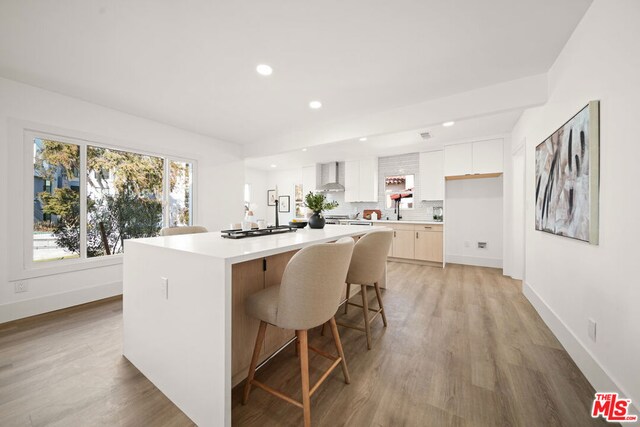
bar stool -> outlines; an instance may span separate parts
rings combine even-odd
[[[339,240],[335,243],[316,244],[302,249],[291,258],[284,271],[281,284],[267,288],[247,298],[245,304],[247,314],[260,320],[260,324],[253,354],[244,390],[243,404],[247,404],[252,384],[278,397],[303,409],[305,427],[311,426],[310,398],[320,385],[340,363],[346,383],[351,382],[334,316],[339,307],[342,296],[342,290],[349,266],[354,245],[353,239],[349,237]],[[296,333],[302,381],[302,403],[254,379],[255,372],[268,324],[281,328],[294,329]],[[308,345],[307,330],[329,322],[338,355],[337,357]],[[310,387],[309,382],[308,349],[333,361],[332,365],[321,377],[316,384]]]
[[[206,228],[202,226],[177,226],[175,227],[166,227],[162,228],[160,232],[160,236],[167,236],[187,234],[204,233],[209,232]]]
[[[367,233],[359,239],[355,245],[346,281],[347,285],[346,299],[344,313],[347,314],[349,305],[357,306],[363,309],[364,321],[364,328],[358,326],[337,322],[338,325],[358,330],[365,332],[367,341],[367,350],[371,349],[371,340],[370,323],[380,314],[385,328],[388,325],[378,282],[384,273],[388,252],[392,242],[393,230],[387,229]],[[361,284],[362,305],[350,302],[349,300],[351,284]],[[376,294],[379,308],[375,309],[368,306],[367,287],[374,287]],[[368,311],[376,312],[373,317],[369,318]]]

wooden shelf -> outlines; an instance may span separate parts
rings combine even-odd
[[[473,174],[467,174],[463,175],[447,176],[444,178],[447,180],[455,180],[472,179],[489,178],[493,178],[498,177],[502,175],[501,171],[500,173],[495,173]]]

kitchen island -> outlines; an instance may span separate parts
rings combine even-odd
[[[193,421],[200,426],[231,426],[231,387],[244,380],[259,322],[244,314],[244,298],[268,286],[278,284],[288,261],[299,249],[317,243],[331,242],[346,236],[356,237],[381,227],[372,227],[327,225],[324,229],[314,230],[307,228],[290,233],[235,240],[222,238],[218,232],[127,240],[124,258],[123,306],[124,336],[123,354],[132,363]],[[266,339],[261,358],[266,359],[291,339],[293,331],[271,328],[272,332]]]

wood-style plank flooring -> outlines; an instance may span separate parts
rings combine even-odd
[[[583,426],[607,424],[589,416],[594,390],[521,293],[520,283],[502,276],[500,270],[449,264],[445,270],[408,264],[389,263],[389,289],[383,293],[389,325],[385,330],[379,317],[373,324],[373,350],[367,351],[364,333],[340,327],[352,384],[344,384],[341,371],[336,369],[311,399],[313,426]],[[192,422],[122,356],[122,303],[118,298],[6,324],[0,326],[0,426],[189,426]],[[255,388],[246,407],[240,404],[242,390],[240,385],[232,393],[233,424],[240,426],[297,426],[302,424],[302,410]],[[256,374],[258,379],[299,399],[301,394],[298,363],[293,348],[287,348]],[[310,333],[310,344],[334,352],[330,334],[322,337],[317,329]],[[310,359],[312,383],[329,363],[316,355]],[[361,310],[350,306],[348,316],[339,315],[342,320],[361,321]],[[373,291],[370,306],[376,306]]]

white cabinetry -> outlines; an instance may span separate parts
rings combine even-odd
[[[318,175],[319,167],[316,165],[309,166],[303,167],[302,172],[303,197],[310,192],[315,192],[318,186]]]
[[[345,202],[378,202],[378,165],[377,158],[371,158],[362,160],[350,161],[345,162]]]
[[[444,153],[444,175],[448,177],[453,176],[478,175],[501,173],[503,172],[503,141],[499,139],[497,140],[491,140],[445,146]]]
[[[503,145],[502,140],[492,140],[488,141],[473,142],[473,174],[482,174],[502,172],[503,170]]]
[[[420,188],[418,196],[419,200],[444,200],[444,152],[441,150],[437,151],[419,153],[419,172],[420,176],[419,187]]]

